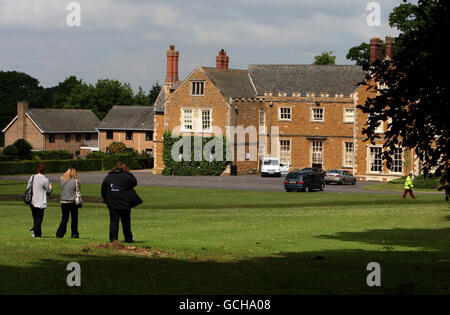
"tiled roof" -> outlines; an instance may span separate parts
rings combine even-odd
[[[126,130],[124,129],[135,130],[154,130],[154,110],[153,106],[114,106],[108,113],[98,126],[98,129],[119,129]]]
[[[249,70],[250,75],[259,95],[263,95],[267,91],[278,94],[278,92],[285,92],[289,94],[293,92],[299,92],[303,95],[309,92],[313,92],[317,95],[323,92],[329,93],[330,97],[338,93],[344,93],[344,96],[348,96],[356,90],[358,83],[362,82],[365,78],[365,73],[360,66],[350,65],[249,65]]]
[[[202,67],[206,74],[220,91],[222,95],[226,98],[232,97],[247,98],[252,98],[256,97],[256,92],[254,87],[252,83],[247,70],[224,69],[220,69],[207,67]]]
[[[100,121],[91,110],[77,109],[51,109],[31,108],[27,113],[36,125],[44,132],[96,132],[96,127],[99,125]]]

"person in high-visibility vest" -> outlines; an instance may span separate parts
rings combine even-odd
[[[414,200],[415,198],[415,197],[412,191],[413,185],[412,176],[413,178],[413,172],[411,171],[407,177],[405,181],[404,187],[405,191],[404,189],[403,199],[405,199],[406,196],[408,192]]]

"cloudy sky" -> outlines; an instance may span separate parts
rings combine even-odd
[[[180,79],[184,79],[196,65],[215,66],[215,57],[220,49],[225,49],[230,57],[230,68],[245,69],[251,64],[312,64],[315,56],[326,50],[332,50],[338,64],[351,64],[345,57],[349,48],[375,37],[396,36],[398,32],[388,26],[388,16],[394,7],[402,4],[401,0],[376,0],[380,6],[381,26],[371,26],[367,24],[369,0],[172,0],[168,1],[136,0],[78,0],[81,10],[81,27],[68,27],[66,19],[70,12],[65,9],[71,0],[0,0],[0,71],[21,71],[37,78],[44,87],[54,86],[71,74],[91,84],[104,77],[130,83],[135,92],[140,85],[147,91],[157,81],[164,82],[166,62],[165,52],[172,43],[180,52]]]

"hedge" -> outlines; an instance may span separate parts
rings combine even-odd
[[[1,162],[0,163],[0,175],[29,174],[35,173],[37,167],[40,163],[44,163],[47,169],[46,173],[58,173],[65,172],[69,167],[73,167],[80,171],[110,170],[115,166],[117,162],[125,162],[129,168],[133,170],[138,169],[145,169],[153,167],[153,158],[149,157],[137,157],[129,155],[111,155],[106,159],[86,159],[56,160],[34,161]]]
[[[200,175],[203,176],[221,175],[229,163],[226,159],[226,155],[228,147],[228,142],[224,136],[222,146],[223,152],[222,161],[212,160],[214,161],[207,161],[203,155],[197,158],[194,157],[195,152],[194,147],[196,136],[190,136],[191,147],[190,148],[191,152],[190,161],[177,161],[173,159],[171,153],[172,147],[181,137],[173,138],[170,132],[164,133],[163,148],[163,158],[165,166],[162,172],[163,175],[194,176]],[[213,141],[217,138],[204,138],[202,136],[200,141],[202,145],[202,154],[204,147],[211,141]]]
[[[41,163],[45,163],[47,173],[60,173],[65,172],[68,168],[73,167],[77,169],[77,171],[88,171],[101,170],[101,160],[86,160],[78,159],[76,160],[59,160],[37,161],[30,161],[8,162],[0,162],[0,175],[28,174],[32,174],[36,172],[37,166]]]
[[[32,154],[33,159],[48,160],[65,160],[72,159],[74,154],[70,152],[65,150],[54,150],[52,151],[33,151]]]
[[[103,164],[103,169],[107,170],[111,170],[118,162],[122,162],[126,164],[129,169],[144,169],[153,167],[153,157],[139,157],[128,154],[117,154],[115,155],[110,155],[106,158],[102,160]]]

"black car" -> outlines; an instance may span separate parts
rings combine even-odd
[[[284,183],[285,190],[288,192],[296,190],[299,191],[311,191],[317,189],[323,192],[325,185],[325,183],[322,177],[318,172],[304,171],[291,171],[286,177]]]
[[[321,176],[323,180],[326,175],[326,173],[323,169],[319,168],[316,168],[313,167],[309,168],[304,168],[299,171],[305,171],[314,172],[320,174],[320,176]]]

